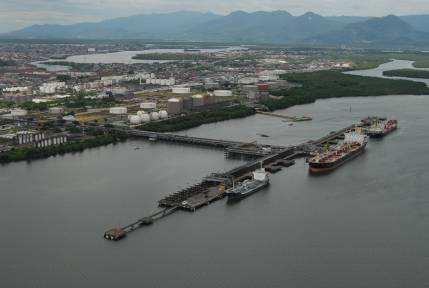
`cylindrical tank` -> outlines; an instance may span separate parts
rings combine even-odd
[[[27,110],[21,109],[13,109],[9,112],[11,112],[11,116],[15,117],[26,116],[28,114]]]
[[[183,107],[183,103],[181,99],[177,98],[170,98],[167,103],[167,110],[168,114],[172,115],[179,114],[182,112]]]
[[[153,112],[151,113],[150,114],[150,119],[153,120],[159,120],[160,117],[158,112]]]
[[[142,121],[140,116],[136,115],[132,115],[129,120],[131,124],[132,124],[136,125],[141,123]]]
[[[127,114],[127,107],[113,107],[111,108],[110,109],[110,114],[114,114],[119,115]]]
[[[168,112],[164,110],[161,110],[159,113],[159,115],[160,119],[164,119],[168,118]]]
[[[230,90],[215,90],[214,93],[215,96],[220,97],[225,97],[232,96],[232,91]]]
[[[151,118],[150,120],[150,115],[148,114],[142,114],[139,116],[142,122],[150,122]]]

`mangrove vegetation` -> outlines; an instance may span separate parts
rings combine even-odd
[[[201,112],[188,114],[189,115],[180,116],[166,120],[157,122],[151,122],[141,126],[140,129],[148,131],[159,132],[169,132],[178,131],[200,126],[200,125],[205,124],[227,120],[246,117],[255,114],[255,109],[242,105],[230,106],[232,107],[214,109]]]
[[[282,109],[301,104],[311,103],[319,99],[338,97],[369,96],[394,95],[410,94],[417,95],[429,94],[429,88],[423,83],[416,82],[405,80],[384,79],[380,78],[349,75],[344,74],[338,71],[320,71],[308,73],[294,73],[282,75],[282,78],[290,82],[302,84],[302,86],[289,89],[273,90],[271,94],[280,98],[276,99],[268,99],[262,103],[270,110]]]

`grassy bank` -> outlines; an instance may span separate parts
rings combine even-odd
[[[383,74],[384,76],[395,77],[401,77],[416,78],[429,79],[429,71],[420,70],[408,69],[397,69],[399,70],[394,70],[384,71]]]
[[[302,87],[293,88],[289,90],[281,90],[271,91],[271,94],[282,97],[278,100],[274,99],[266,100],[263,104],[267,106],[270,110],[282,109],[301,104],[311,103],[319,99],[338,97],[367,96],[395,95],[408,94],[418,95],[429,94],[429,89],[425,84],[411,81],[387,79],[349,75],[336,71],[320,71],[309,73],[295,73],[282,75],[282,78],[289,81],[302,84]]]
[[[232,107],[215,109],[201,112],[197,113],[193,113],[182,117],[170,119],[164,121],[156,122],[151,122],[142,126],[141,128],[142,130],[158,132],[170,132],[183,130],[200,126],[200,125],[210,123],[233,119],[246,117],[255,114],[255,110],[245,106],[240,105]]]
[[[106,135],[100,135],[93,138],[73,142],[69,142],[61,145],[53,146],[42,148],[29,147],[21,148],[16,148],[4,153],[0,153],[0,163],[2,164],[19,161],[26,160],[30,160],[46,158],[57,155],[62,155],[66,153],[75,152],[81,152],[86,149],[91,148],[107,145],[113,143],[127,139],[122,135],[114,135],[108,134]]]

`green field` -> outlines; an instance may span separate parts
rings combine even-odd
[[[411,81],[387,79],[349,75],[336,71],[320,71],[309,73],[294,73],[282,75],[282,78],[291,82],[298,83],[303,86],[289,89],[271,91],[271,95],[282,96],[278,100],[272,99],[262,102],[271,110],[281,109],[300,104],[311,103],[319,99],[338,97],[367,96],[395,95],[408,94],[418,95],[429,94],[429,89],[425,84]]]
[[[401,77],[416,78],[429,79],[429,71],[420,70],[410,69],[397,69],[399,70],[394,70],[384,71],[383,74],[384,76],[395,77]]]

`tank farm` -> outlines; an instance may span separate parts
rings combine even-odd
[[[195,145],[222,150],[227,158],[234,157],[242,157],[248,160],[245,164],[228,171],[220,173],[214,173],[203,178],[200,183],[197,183],[190,187],[173,193],[158,201],[158,210],[149,215],[143,217],[130,224],[120,227],[116,227],[106,231],[103,236],[106,240],[117,241],[122,239],[130,233],[140,228],[153,224],[157,220],[172,214],[180,210],[194,212],[198,209],[225,197],[226,190],[232,187],[233,183],[242,181],[251,177],[251,173],[262,166],[270,173],[273,174],[287,167],[294,165],[296,159],[310,156],[313,152],[320,151],[325,145],[335,144],[342,139],[344,139],[344,134],[353,131],[362,126],[362,123],[351,125],[337,131],[334,131],[319,139],[310,141],[294,146],[286,146],[264,145],[255,142],[249,143],[234,141],[202,138],[179,135],[168,133],[160,133],[130,129],[123,129],[117,130],[131,137],[156,142],[156,141],[171,142],[186,145]]]

